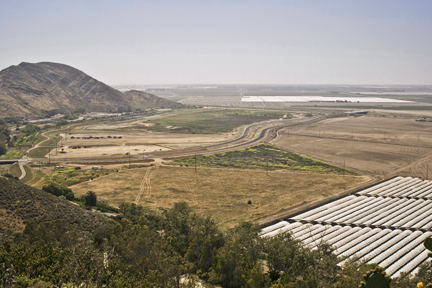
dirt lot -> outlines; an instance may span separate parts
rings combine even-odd
[[[55,156],[55,149],[52,150],[51,157],[57,158],[72,157],[83,157],[123,155],[130,151],[131,155],[141,154],[145,152],[163,151],[205,145],[227,140],[233,137],[232,133],[225,133],[211,135],[189,134],[179,134],[147,131],[143,130],[129,131],[106,131],[94,129],[95,128],[104,128],[100,126],[90,127],[86,126],[84,129],[73,130],[73,134],[67,134],[67,140],[61,142],[63,148],[66,153],[62,154],[58,153]],[[90,139],[84,139],[82,138],[90,136],[94,137]],[[99,140],[94,138],[99,136]]]
[[[432,123],[424,122],[418,122],[413,119],[389,117],[378,117],[365,116],[356,118],[352,117],[330,119],[322,122],[309,124],[282,130],[279,133],[279,137],[270,143],[280,147],[343,167],[345,161],[346,168],[357,171],[362,174],[383,177],[387,177],[395,173],[400,175],[426,178],[428,163],[432,164]]]
[[[98,196],[98,200],[105,200],[115,205],[125,201],[137,203],[154,208],[168,208],[178,201],[186,201],[199,213],[203,215],[210,215],[225,227],[232,227],[242,220],[252,220],[298,204],[338,192],[366,181],[366,177],[341,176],[312,174],[271,172],[267,175],[265,171],[258,171],[223,169],[198,168],[196,173],[193,168],[188,168],[156,166],[148,168],[123,169],[118,172],[86,182],[71,186],[72,190],[78,195],[84,194],[88,191],[94,191]],[[248,205],[248,199],[253,203]]]

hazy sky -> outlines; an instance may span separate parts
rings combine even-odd
[[[92,0],[88,1],[40,0],[36,1],[0,0],[0,70],[19,63],[48,61],[68,64],[108,84],[214,83],[275,84],[432,84],[432,1],[362,0],[273,1],[269,0],[253,1],[129,1]]]

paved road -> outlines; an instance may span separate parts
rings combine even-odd
[[[130,160],[134,162],[157,158],[170,158],[170,159],[188,156],[211,154],[219,152],[231,151],[232,150],[254,146],[267,140],[277,136],[280,129],[291,126],[299,125],[307,123],[320,121],[328,118],[330,116],[320,116],[311,118],[293,119],[275,120],[252,124],[244,127],[240,136],[235,139],[207,146],[158,152],[142,154],[130,155]],[[118,155],[116,156],[98,156],[88,157],[70,158],[64,157],[51,159],[51,161],[56,162],[64,161],[85,163],[89,165],[101,163],[110,163],[114,164],[119,163],[127,163],[129,160],[127,156],[123,155]],[[46,159],[29,158],[30,161],[46,161]]]
[[[207,146],[158,152],[143,154],[130,155],[130,160],[134,162],[158,158],[170,158],[170,159],[189,156],[212,154],[219,152],[224,152],[254,146],[267,140],[278,136],[278,130],[291,126],[301,125],[306,123],[317,122],[332,117],[338,117],[338,115],[329,115],[327,116],[320,116],[308,118],[276,120],[262,122],[249,125],[244,127],[240,136],[235,139]],[[129,163],[128,157],[124,155],[118,155],[116,156],[97,156],[89,157],[69,158],[65,157],[59,158],[51,158],[51,162],[77,162],[89,165],[101,163],[113,163],[111,164]],[[45,162],[46,158],[22,158],[28,161],[36,161]],[[39,143],[34,147],[28,150],[29,151],[39,146],[44,142],[50,139],[47,135],[43,134],[47,139]],[[64,130],[64,128],[58,130]]]

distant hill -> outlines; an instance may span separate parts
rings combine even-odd
[[[129,108],[146,108],[158,106],[177,107],[181,104],[164,99],[151,94],[137,91],[131,91],[123,93],[93,78],[79,70],[67,65],[49,62],[33,63],[27,63],[23,62],[17,66],[12,66],[0,71],[0,116],[14,116],[32,118],[43,117],[56,112],[68,111],[72,112],[84,108],[88,111],[117,111],[118,107]]]
[[[184,105],[180,103],[171,101],[157,96],[146,92],[135,90],[131,90],[123,93],[130,101],[141,104],[141,108],[150,108],[154,107],[163,108],[179,108],[184,107]]]
[[[71,203],[43,191],[26,185],[16,180],[4,177],[0,177],[0,240],[3,236],[12,237],[15,233],[22,232],[28,222],[36,222],[38,223],[60,219],[64,219],[67,223],[76,224],[78,229],[85,231],[93,231],[99,227],[110,222],[110,219],[96,212],[91,212]]]

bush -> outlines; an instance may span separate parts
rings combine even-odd
[[[118,209],[108,204],[108,203],[104,201],[100,201],[96,203],[96,209],[101,211],[104,212],[114,212],[118,213]]]
[[[56,123],[56,127],[57,126],[67,125],[68,123],[68,121],[64,119],[61,119],[60,121]]]
[[[4,174],[3,177],[11,178],[12,179],[19,180],[19,178],[18,177],[14,177],[12,174],[6,173],[8,174]]]
[[[54,183],[49,183],[51,184],[44,185],[42,188],[42,190],[48,193],[52,194],[56,196],[64,196],[66,199],[71,201],[75,199],[75,198],[74,194],[70,188]]]

